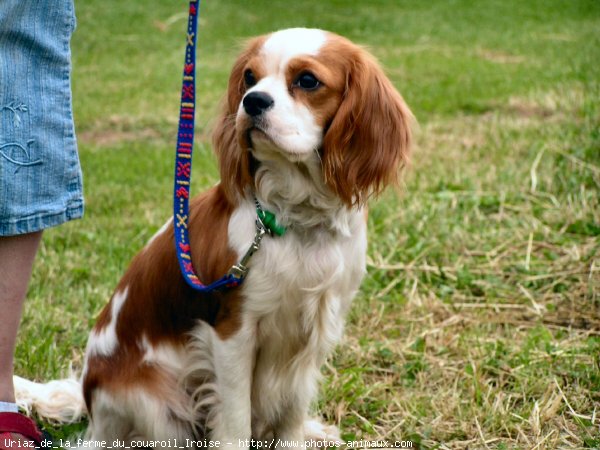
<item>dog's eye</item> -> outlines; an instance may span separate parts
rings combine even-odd
[[[317,89],[321,84],[319,80],[310,72],[302,72],[296,80],[295,84],[302,89],[309,91]]]
[[[244,72],[244,81],[247,88],[251,87],[255,85],[256,85],[257,81],[254,74],[253,74],[252,70],[248,69]]]

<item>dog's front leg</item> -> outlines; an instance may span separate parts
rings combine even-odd
[[[305,445],[304,422],[306,417],[308,408],[303,405],[299,405],[290,408],[285,412],[285,416],[276,433],[277,438],[276,443],[277,449],[290,449],[303,450],[307,447]]]
[[[254,327],[242,325],[240,329],[231,336],[223,338],[216,336],[213,342],[213,353],[216,382],[219,399],[219,403],[211,435],[212,441],[220,441],[220,448],[244,449],[248,448],[251,435],[251,397],[252,375],[255,356],[256,336]]]
[[[315,396],[318,390],[318,378],[319,370],[316,361],[308,362],[305,365],[297,368],[295,373],[288,372],[289,382],[284,384],[287,389],[287,396],[289,400],[281,411],[279,421],[275,427],[275,432],[277,447],[279,449],[293,449],[302,450],[306,449],[305,440],[306,439],[304,425],[308,415],[309,406],[311,401]]]

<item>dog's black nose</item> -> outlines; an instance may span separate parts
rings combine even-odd
[[[245,110],[247,114],[253,117],[258,116],[270,108],[274,106],[274,101],[272,97],[268,94],[264,92],[259,91],[255,91],[247,94],[243,99],[243,105]]]

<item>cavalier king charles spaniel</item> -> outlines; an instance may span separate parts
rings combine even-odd
[[[266,236],[248,264],[249,271],[242,286],[206,294],[194,291],[184,281],[176,258],[173,221],[167,222],[133,260],[89,336],[82,379],[83,397],[90,418],[89,439],[125,442],[138,438],[158,441],[177,437],[180,443],[196,439],[219,441],[221,447],[248,448],[250,439],[268,439],[302,448],[306,439],[337,439],[337,429],[310,418],[309,410],[318,393],[320,368],[342,336],[346,314],[365,274],[367,242],[367,200],[395,181],[409,155],[411,111],[370,53],[340,36],[323,30],[298,28],[280,31],[250,40],[232,68],[223,111],[214,130],[214,146],[220,167],[220,183],[191,201],[189,230],[194,265],[201,280],[207,284],[221,277],[247,250],[255,235],[256,201],[288,230],[283,236]]]

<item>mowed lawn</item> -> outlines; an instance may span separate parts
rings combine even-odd
[[[237,1],[202,1],[199,37],[199,118],[193,189],[198,193],[219,180],[210,144],[210,131],[239,43],[251,36],[294,25],[330,29],[368,46],[381,62],[418,119],[412,162],[399,192],[389,191],[371,205],[368,273],[350,314],[345,338],[323,370],[323,386],[315,409],[326,421],[340,425],[345,439],[412,440],[417,448],[600,448],[600,1],[374,1]],[[72,41],[74,109],[85,181],[86,218],[46,232],[36,263],[17,349],[16,373],[39,380],[50,380],[81,369],[87,334],[132,257],[170,216],[171,180],[187,5],[184,0],[77,0],[78,28]],[[57,436],[67,435],[79,426],[53,429]]]

